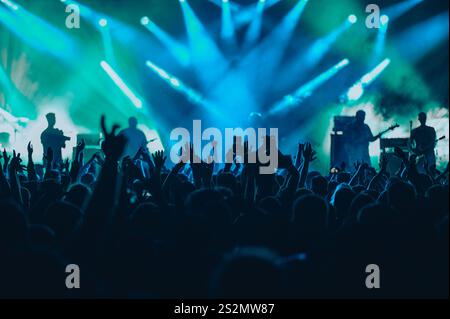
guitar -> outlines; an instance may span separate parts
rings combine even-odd
[[[400,127],[399,124],[395,124],[391,126],[387,129],[381,132],[377,135],[376,134],[375,139],[379,139],[380,138],[385,134],[390,131],[396,130],[395,129]]]
[[[422,150],[417,147],[413,147],[415,146],[413,145],[410,146],[411,152],[418,156],[420,156],[424,155],[430,151],[435,150],[433,149],[437,146],[435,144],[442,140],[446,139],[446,136],[443,136],[435,140],[435,143],[431,146],[427,148],[423,149]]]

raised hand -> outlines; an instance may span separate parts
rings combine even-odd
[[[11,160],[10,169],[16,172],[20,172],[23,170],[24,166],[22,164],[21,166],[22,160],[20,157],[20,153],[16,154],[15,150],[13,150],[13,156]]]
[[[4,160],[3,166],[3,170],[6,171],[7,166],[8,168],[9,161],[11,158],[11,156],[8,156],[8,153],[6,153],[6,149],[3,149],[3,162]]]
[[[316,156],[316,151],[314,150],[313,149],[311,144],[310,143],[306,143],[304,147],[303,154],[303,156],[306,161],[310,162],[314,161],[317,157]]]
[[[33,145],[31,143],[31,141],[30,141],[27,146],[28,157],[30,158],[32,156],[33,152]]]
[[[304,144],[302,143],[298,143],[298,147],[295,160],[295,166],[298,170],[299,166],[300,168],[301,162],[303,155]]]
[[[164,151],[160,150],[161,151],[156,151],[152,156],[155,167],[157,170],[161,170],[164,165],[167,158],[168,157],[164,156]]]
[[[102,145],[102,149],[104,153],[106,158],[114,161],[118,161],[124,150],[126,143],[126,138],[122,135],[117,135],[116,132],[120,127],[116,123],[108,133],[105,122],[105,118],[104,114],[101,118],[101,126],[104,138]]]

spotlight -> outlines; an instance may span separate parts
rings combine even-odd
[[[360,99],[364,93],[364,89],[362,84],[360,83],[358,83],[351,87],[347,93],[347,99],[350,101],[356,101]]]
[[[1,0],[2,4],[3,3],[11,9],[13,10],[17,10],[19,9],[18,5],[13,2],[9,0]]]
[[[384,60],[371,71],[365,75],[348,90],[344,99],[343,100],[354,102],[359,100],[363,95],[366,87],[370,85],[389,65],[392,61],[388,58]]]
[[[131,90],[122,79],[109,64],[105,61],[101,61],[100,65],[112,80],[118,87],[129,99],[133,104],[135,107],[139,109],[143,107],[143,103]]]
[[[348,20],[351,24],[355,24],[357,21],[357,16],[353,14],[348,17]]]
[[[142,17],[140,21],[142,25],[146,26],[147,25],[150,23],[150,19],[146,16],[145,16],[143,17]]]
[[[106,27],[108,23],[106,19],[104,18],[103,18],[99,20],[98,24],[102,27]]]
[[[383,15],[380,17],[380,21],[382,25],[386,25],[389,21],[389,17],[387,15]]]
[[[285,96],[282,100],[276,103],[272,108],[269,113],[271,115],[288,108],[300,104],[304,100],[313,94],[317,89],[336,75],[345,67],[349,65],[350,61],[348,59],[344,59],[326,71],[311,80],[299,88],[294,92],[290,94]]]

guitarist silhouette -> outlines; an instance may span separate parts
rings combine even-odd
[[[48,127],[42,132],[41,137],[41,142],[43,146],[44,154],[44,165],[46,165],[45,160],[45,154],[47,154],[48,148],[51,148],[53,152],[53,164],[58,165],[62,163],[62,148],[65,148],[65,142],[71,139],[68,137],[64,136],[63,131],[55,128],[56,121],[56,117],[54,113],[47,113],[46,118],[48,123]]]
[[[370,165],[369,144],[377,140],[385,133],[398,127],[398,125],[391,126],[390,128],[374,136],[369,126],[365,123],[365,119],[366,113],[361,110],[356,113],[355,120],[346,127],[344,131],[346,149],[348,160],[350,165],[354,163],[361,162],[366,163]]]
[[[436,164],[436,158],[434,148],[435,150],[437,140],[436,136],[436,132],[434,128],[426,125],[427,115],[423,112],[418,114],[418,119],[420,123],[420,126],[411,131],[410,143],[411,151],[418,156],[420,156],[427,164],[429,168],[435,168]],[[419,165],[420,168],[423,165]]]

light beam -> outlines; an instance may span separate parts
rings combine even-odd
[[[100,65],[112,80],[128,98],[133,104],[138,109],[142,108],[143,104],[142,102],[132,91],[125,83],[122,79],[106,61],[101,61]]]
[[[293,93],[285,96],[282,101],[275,104],[269,113],[271,115],[275,114],[282,111],[299,104],[305,99],[311,95],[316,90],[322,85],[329,80],[350,63],[348,59],[344,59],[335,65],[312,80],[303,85]]]
[[[386,58],[371,71],[365,75],[349,89],[343,98],[344,101],[354,102],[359,100],[363,95],[366,87],[367,87],[377,79],[386,68],[390,65],[391,61],[390,59]]]

